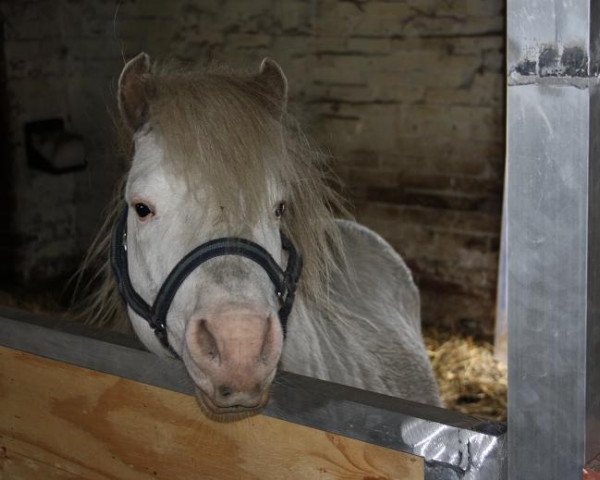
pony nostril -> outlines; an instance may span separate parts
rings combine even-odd
[[[208,327],[206,319],[200,319],[199,326],[196,336],[196,340],[202,351],[206,352],[206,354],[210,360],[218,360],[219,356],[219,351],[216,339]]]
[[[233,392],[232,388],[226,385],[223,385],[219,387],[219,392],[222,397],[229,397]]]

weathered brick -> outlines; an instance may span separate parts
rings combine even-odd
[[[471,37],[452,37],[426,40],[429,42],[437,42],[445,49],[448,54],[455,55],[475,55],[479,56],[486,52],[496,51],[503,52],[505,47],[505,37],[501,31],[496,34],[477,37],[477,42]]]
[[[500,224],[500,218],[498,214],[483,212],[440,211],[435,209],[412,205],[396,205],[379,202],[364,202],[357,202],[356,209],[357,217],[364,219],[371,225],[377,225],[377,230],[383,229],[386,224],[390,229],[395,225],[399,228],[406,224],[426,225],[432,229],[459,232],[467,232],[491,235],[498,235]]]
[[[497,196],[501,193],[501,186],[495,178],[465,175],[450,175],[446,173],[435,173],[409,172],[403,171],[398,176],[398,184],[405,189],[417,189],[421,191],[432,191],[453,192],[467,194],[489,194]]]
[[[360,167],[377,168],[380,163],[379,156],[378,152],[371,150],[356,150],[348,152],[337,160],[342,163],[351,167]]]
[[[491,157],[485,154],[486,151],[497,151],[502,149],[493,144],[480,143],[474,140],[475,146],[471,149],[468,141],[453,142],[449,139],[432,139],[429,149],[414,138],[407,138],[397,137],[397,148],[398,154],[384,153],[381,157],[382,165],[386,165],[396,159],[401,159],[399,164],[404,171],[431,173],[439,173],[473,175],[485,177],[491,176],[500,181],[497,175],[496,166],[497,162],[502,162],[503,156]],[[476,149],[485,153],[481,156],[471,153]]]
[[[316,65],[315,78],[323,82],[336,83],[349,83],[351,79],[353,83],[364,83],[364,79],[372,69],[374,60],[373,57],[351,54],[337,55],[325,54],[317,56]],[[324,76],[322,72],[328,73]]]
[[[318,3],[317,15],[315,19],[315,33],[319,36],[327,37],[328,36],[349,36],[352,32],[355,24],[360,21],[360,12],[355,5],[350,2],[342,2],[335,0],[324,0]]]
[[[358,52],[368,54],[385,54],[390,52],[391,46],[391,40],[388,38],[360,38],[352,37],[347,40],[347,50],[351,52]]]
[[[417,278],[417,284],[421,291],[421,310],[424,324],[468,333],[472,335],[489,338],[493,335],[494,315],[493,307],[494,303],[493,294],[480,295],[456,292],[453,285],[438,281],[430,281],[424,278]]]
[[[275,7],[274,14],[283,32],[302,31],[309,32],[312,26],[311,23],[311,8],[310,3],[299,0],[284,0],[275,2]]]
[[[42,42],[28,40],[22,41],[9,42],[5,49],[5,56],[8,71],[6,75],[9,80],[16,81],[19,79],[32,78],[59,78],[65,76],[65,60],[59,43],[47,40]]]
[[[499,114],[499,110],[492,107],[482,106],[469,106],[457,105],[450,107],[449,111],[453,121],[452,125],[457,138],[472,139],[476,139],[479,141],[492,141],[496,139],[503,128],[503,119]]]
[[[121,15],[126,15],[131,7],[135,8],[134,13],[140,17],[153,18],[176,19],[179,12],[179,8],[178,2],[166,2],[163,0],[135,0],[130,6],[122,3],[117,11],[112,2],[106,2],[109,9],[113,10],[118,20]],[[206,11],[211,11],[215,12],[223,3],[216,0],[202,0],[202,2],[196,2],[195,5]]]
[[[322,115],[322,126],[329,132],[335,145],[340,145],[343,140],[344,149],[349,148],[353,150],[364,149],[371,145],[375,144],[384,149],[394,147],[394,120],[397,115],[397,107],[393,104],[368,103],[364,105],[360,104],[332,103],[328,105],[331,113]],[[331,121],[341,118],[355,119],[351,136],[347,136],[344,140],[336,138],[335,123],[332,129]]]
[[[461,193],[432,191],[417,189],[405,189],[397,185],[397,181],[392,182],[388,180],[387,184],[395,185],[395,189],[385,185],[374,187],[366,187],[365,194],[366,200],[375,201],[381,201],[389,203],[407,205],[420,205],[441,210],[480,211],[500,212],[501,205],[496,195],[480,194],[465,194]]]
[[[457,17],[461,15],[481,15],[498,17],[502,18],[504,11],[504,4],[501,2],[470,0],[454,0],[450,2],[443,0],[407,0],[407,4],[412,7],[427,12],[436,12],[442,15],[449,15]]]
[[[290,110],[299,112],[309,132],[315,135],[325,150],[338,156],[333,167],[347,183],[345,192],[357,200],[357,218],[383,234],[407,257],[421,287],[425,322],[473,328],[490,333],[493,313],[504,155],[504,3],[497,0],[422,0],[357,2],[324,0],[314,3],[301,0],[173,0],[131,0],[117,4],[111,2],[34,0],[26,2],[5,2],[1,7],[5,20],[5,49],[11,109],[11,139],[17,166],[17,184],[29,185],[31,173],[25,167],[22,122],[55,116],[67,118],[69,127],[84,135],[91,149],[88,175],[95,179],[93,193],[82,176],[71,178],[71,184],[37,184],[50,198],[54,188],[61,188],[60,203],[50,205],[59,211],[66,204],[72,213],[56,215],[47,225],[51,231],[43,240],[49,248],[38,255],[33,226],[41,209],[24,198],[19,205],[20,231],[24,240],[22,271],[42,275],[45,261],[49,272],[58,272],[56,259],[67,253],[56,248],[67,235],[88,240],[96,226],[94,219],[122,168],[114,159],[113,128],[107,109],[114,112],[115,82],[124,60],[145,49],[155,57],[173,56],[186,61],[227,63],[253,72],[264,55],[279,60],[290,82]],[[69,244],[74,252],[84,248]]]
[[[11,105],[11,115],[14,120],[15,126],[15,131],[21,136],[23,122],[54,117],[65,117],[67,113],[67,106],[64,104],[65,98],[64,78],[59,77],[55,78],[30,78],[18,79],[18,86],[9,84],[8,88]],[[39,100],[44,97],[44,101]]]
[[[441,83],[436,86],[426,88],[424,94],[424,103],[437,104],[471,106],[490,106],[497,109],[495,115],[500,118],[502,116],[501,112],[504,107],[504,84],[505,80],[502,74],[489,73],[479,74],[474,75],[471,82],[459,88],[450,88],[446,85]]]
[[[398,187],[397,174],[395,170],[384,170],[380,168],[368,168],[370,169],[362,168],[361,169],[355,168],[349,168],[343,178],[350,187],[369,185],[379,185],[384,188],[387,187]]]
[[[425,94],[425,86],[415,80],[414,82],[412,77],[399,74],[393,75],[383,72],[375,72],[367,77],[368,86],[373,100],[397,102],[400,103],[417,103],[422,102]]]
[[[330,103],[341,102],[365,102],[363,103],[373,102],[376,98],[374,93],[366,84],[350,85],[340,85],[336,84],[332,85],[320,81],[310,87],[310,93],[315,96],[309,100],[311,103],[324,102]]]
[[[120,7],[113,3],[96,2],[95,4],[88,2],[62,2],[60,10],[60,15],[63,20],[61,27],[61,35],[66,39],[69,44],[77,39],[92,38],[101,38],[105,40],[108,38],[118,38],[122,30],[122,24],[128,17],[128,10],[132,5],[121,5]],[[77,19],[77,21],[72,21],[72,19]]]
[[[228,35],[225,41],[227,42],[229,48],[238,48],[251,49],[261,47],[266,47],[270,44],[271,36],[266,34],[256,34],[237,33]]]
[[[357,69],[355,68],[342,70],[334,63],[319,62],[318,59],[315,66],[314,64],[311,76],[318,82],[341,85],[348,84],[356,85],[357,84],[364,84],[368,75],[365,70]]]
[[[60,31],[56,28],[59,18],[60,11],[56,7],[56,2],[49,0],[38,0],[34,4],[22,1],[2,2],[0,7],[4,24],[3,29],[4,39],[7,44],[14,41],[25,40],[34,40],[43,41],[51,38],[56,39],[60,38]]]
[[[360,119],[355,117],[338,115],[333,113],[319,116],[320,130],[314,132],[320,143],[326,145],[335,152],[336,156],[341,155],[344,148],[351,143],[356,143],[354,140],[361,127]]]
[[[312,53],[317,56],[324,54],[339,53],[346,53],[348,50],[347,46],[348,38],[344,36],[336,36],[322,35],[316,36],[311,36]]]

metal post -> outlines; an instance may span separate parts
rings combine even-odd
[[[508,0],[508,145],[507,176],[509,368],[509,437],[508,458],[510,479],[581,480],[583,465],[600,452],[600,90],[598,78],[600,38],[600,7],[595,0]]]

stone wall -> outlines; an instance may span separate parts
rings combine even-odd
[[[402,1],[340,0],[205,0],[128,0],[117,3],[87,0],[35,1],[4,5],[5,41],[11,105],[13,160],[17,166],[19,227],[24,275],[56,273],[45,267],[73,252],[81,252],[100,221],[102,209],[124,165],[116,158],[109,112],[114,110],[115,79],[125,59],[144,49],[155,57],[174,56],[183,60],[216,61],[254,70],[263,56],[271,56],[281,63],[290,80],[291,106],[324,149],[334,154],[336,170],[345,182],[358,219],[382,234],[403,254],[414,271],[422,293],[425,321],[490,333],[493,325],[504,157],[504,3],[499,0],[406,0]],[[91,163],[86,171],[52,178],[24,169],[21,132],[23,120],[63,115],[73,130],[87,137]]]

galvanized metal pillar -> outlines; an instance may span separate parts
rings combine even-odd
[[[600,2],[593,0],[508,0],[508,117],[507,206],[509,361],[509,479],[580,480],[584,464],[600,453],[600,87],[598,76],[600,69]]]

